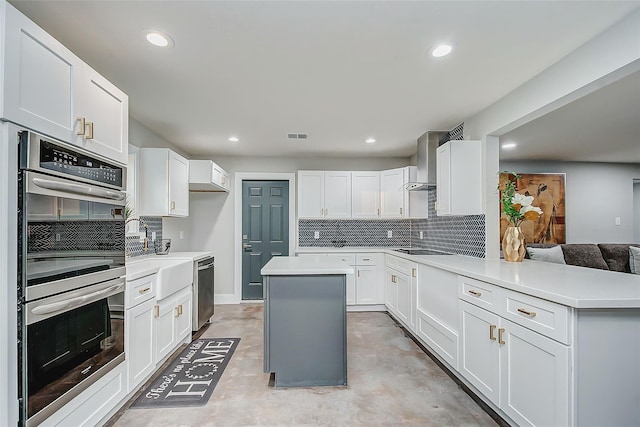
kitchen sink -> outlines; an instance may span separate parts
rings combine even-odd
[[[156,298],[160,300],[192,284],[193,282],[193,262],[188,259],[172,259],[146,258],[139,261],[134,261],[126,263],[127,279],[131,280],[137,277],[142,277],[146,274],[153,274],[155,269],[157,272],[157,285]]]

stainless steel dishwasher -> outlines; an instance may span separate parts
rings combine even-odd
[[[193,314],[192,329],[194,332],[199,330],[214,314],[214,257],[208,257],[197,262],[195,267],[193,297]]]

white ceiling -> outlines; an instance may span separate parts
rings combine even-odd
[[[411,156],[415,151],[417,137],[428,130],[446,130],[469,118],[639,7],[640,2],[441,1],[312,2],[306,1],[13,1],[15,6],[130,95],[130,115],[191,155],[218,155]],[[144,29],[159,29],[171,35],[176,43],[170,50],[150,46],[144,39]],[[425,52],[441,40],[451,40],[456,50],[448,57],[433,61]],[[306,142],[285,140],[288,132],[307,132],[310,138]],[[378,139],[373,145],[363,143],[368,136]],[[241,139],[236,144],[226,140],[233,134]]]
[[[596,162],[640,163],[640,71],[623,78],[523,126],[500,137],[501,143],[515,142],[517,146],[513,149],[502,149],[500,153],[501,160],[554,160]]]

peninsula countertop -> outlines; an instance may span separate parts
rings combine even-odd
[[[342,261],[330,258],[325,259],[300,257],[282,256],[275,256],[261,270],[261,275],[326,275],[349,274],[354,273],[354,269]]]

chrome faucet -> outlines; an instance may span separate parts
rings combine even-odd
[[[148,226],[145,221],[139,218],[130,218],[125,221],[125,228],[128,223],[133,221],[137,221],[144,227],[145,233],[145,237],[143,243],[143,250],[144,252],[148,251],[149,248],[148,243]]]

